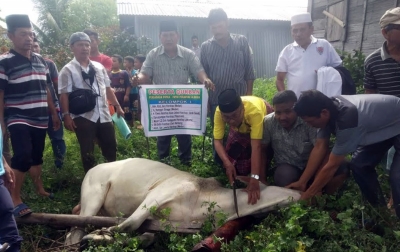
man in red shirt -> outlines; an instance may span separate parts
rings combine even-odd
[[[91,42],[90,47],[91,45],[90,53],[90,57],[89,55],[90,60],[95,61],[100,63],[106,68],[107,72],[110,72],[112,67],[112,59],[108,56],[99,52],[98,44],[99,45],[100,44],[100,40],[97,32],[94,31],[90,29],[85,29],[83,32],[87,34],[90,38]]]

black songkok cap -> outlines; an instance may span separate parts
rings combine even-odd
[[[22,14],[14,14],[6,16],[5,21],[6,22],[8,31],[19,28],[31,28],[32,26],[28,15]]]
[[[160,24],[160,33],[163,32],[176,31],[177,33],[178,29],[177,31],[177,26],[175,22],[171,20],[166,20],[168,21],[161,21]]]
[[[218,102],[219,108],[222,113],[230,113],[234,111],[239,108],[242,103],[241,97],[240,97],[234,89],[227,89],[220,93],[218,97]]]

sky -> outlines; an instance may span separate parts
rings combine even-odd
[[[3,18],[10,14],[29,14],[32,23],[37,23],[38,13],[35,9],[32,0],[1,0],[0,11],[0,17]],[[263,5],[280,6],[283,8],[286,6],[293,6],[306,7],[309,0],[245,0],[247,1],[239,0],[216,0],[222,3],[242,5],[244,4],[258,5],[256,4]],[[4,23],[0,21],[1,26],[5,27]],[[166,3],[170,0],[165,0]],[[124,0],[117,0],[122,2]]]

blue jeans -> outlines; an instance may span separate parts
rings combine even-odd
[[[366,146],[361,146],[354,152],[350,163],[350,167],[353,173],[354,178],[357,183],[358,184],[363,195],[372,205],[379,206],[385,206],[386,204],[380,185],[377,178],[377,174],[375,168],[380,162],[387,151],[394,145],[395,152],[393,157],[393,161],[390,168],[389,177],[393,198],[394,208],[398,217],[400,218],[400,140],[400,135],[397,136],[387,140]]]
[[[13,203],[9,192],[5,186],[4,187],[4,182],[0,176],[0,244],[8,243],[11,246],[7,250],[7,252],[20,252],[20,246],[22,239],[19,235],[16,223],[13,214]]]
[[[59,129],[55,131],[53,129],[53,124],[51,116],[49,116],[48,130],[47,131],[49,137],[51,141],[53,152],[55,159],[55,166],[58,168],[62,168],[63,164],[64,157],[66,152],[66,146],[65,142],[63,138],[63,125],[61,124]],[[61,118],[60,114],[59,115]]]

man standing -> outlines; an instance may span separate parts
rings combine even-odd
[[[287,89],[294,91],[298,98],[303,91],[317,88],[317,71],[320,67],[327,66],[335,67],[341,65],[342,61],[337,53],[330,43],[323,39],[317,39],[311,35],[314,30],[310,13],[306,13],[296,15],[291,18],[291,33],[295,42],[286,46],[281,52],[279,56],[276,68],[277,75],[276,84],[278,91],[282,91],[285,90],[285,77],[287,80]]]
[[[191,49],[200,60],[201,49],[199,45],[198,37],[195,35],[193,35],[191,39],[192,43],[192,47]]]
[[[308,199],[316,195],[327,183],[333,176],[342,162],[349,153],[353,153],[350,165],[353,175],[362,192],[363,196],[368,200],[371,205],[380,206],[385,206],[385,200],[380,186],[375,168],[389,148],[394,145],[396,151],[391,168],[389,178],[392,191],[395,211],[397,216],[400,217],[400,119],[400,106],[400,99],[394,96],[377,94],[361,95],[343,95],[329,98],[317,90],[311,90],[303,92],[294,108],[297,114],[307,123],[314,127],[320,129],[317,136],[328,137],[332,134],[336,134],[336,140],[328,161],[316,176],[312,184],[302,195],[301,199]]]
[[[53,129],[56,130],[60,127],[60,121],[55,107],[52,100],[51,94],[47,87],[47,83],[51,82],[47,65],[43,58],[39,55],[31,51],[34,37],[30,21],[28,15],[10,15],[6,17],[6,21],[8,32],[8,36],[12,42],[14,47],[9,53],[0,56],[0,122],[2,129],[2,133],[6,132],[6,125],[10,133],[13,155],[11,162],[11,167],[15,175],[15,187],[11,192],[12,199],[15,207],[14,212],[14,216],[21,217],[32,212],[28,206],[22,202],[21,195],[21,190],[26,172],[29,171],[36,188],[36,192],[40,195],[48,197],[50,194],[44,190],[41,175],[46,133],[50,112],[53,123]]]
[[[254,77],[254,72],[249,45],[247,39],[243,35],[231,34],[229,30],[228,16],[223,9],[219,8],[211,10],[208,17],[208,21],[213,37],[202,43],[201,50],[201,55],[200,59],[206,73],[215,84],[215,91],[209,91],[209,101],[211,113],[210,116],[212,127],[214,127],[214,116],[218,103],[218,97],[223,90],[231,88],[235,90],[239,96],[252,95]]]
[[[3,155],[0,161],[0,224],[0,251],[4,251],[11,252],[19,252],[22,239],[19,235],[18,229],[13,214],[13,210],[14,208],[12,199],[8,190],[12,191],[15,184],[15,177],[14,173],[7,163]],[[0,127],[0,143],[2,142],[3,133]],[[0,144],[0,149],[0,153],[2,153],[2,144]]]
[[[49,123],[47,131],[49,137],[51,141],[53,152],[55,159],[55,166],[58,168],[62,168],[63,164],[64,157],[66,152],[66,147],[65,142],[63,138],[63,127],[59,127],[57,131],[53,130],[53,126],[51,116],[49,118]],[[55,90],[58,90],[58,71],[56,66],[54,62],[47,58],[43,58],[46,62],[49,69],[49,73],[51,78],[51,82],[47,83],[53,99],[53,102],[56,108],[58,114],[61,119],[59,101]],[[32,51],[39,54],[41,49],[38,41],[35,36],[33,43]]]
[[[400,97],[400,70],[399,66],[400,62],[400,7],[390,9],[381,17],[380,21],[381,31],[385,41],[382,46],[367,57],[364,66],[364,83],[365,93],[370,94],[376,93],[392,95]],[[393,156],[395,151],[393,147],[388,151],[387,164],[387,170],[389,170],[392,162]]]
[[[101,41],[97,32],[90,29],[85,29],[83,32],[87,34],[91,40],[90,45],[90,57],[89,57],[91,61],[95,61],[101,63],[107,71],[108,72],[110,72],[112,67],[112,61],[111,57],[108,56],[99,52],[99,48],[98,47]]]
[[[78,32],[71,35],[69,42],[71,50],[74,55],[74,59],[61,69],[59,76],[59,90],[62,113],[65,128],[75,133],[79,142],[82,162],[85,172],[95,166],[94,151],[94,139],[97,137],[104,158],[109,162],[116,160],[116,142],[114,128],[107,103],[107,99],[111,101],[112,105],[116,107],[116,111],[119,116],[123,116],[124,112],[110,87],[110,81],[106,70],[99,62],[90,61],[89,57],[90,45],[90,38],[84,32]],[[76,114],[70,113],[70,105],[69,98],[73,97],[74,92],[83,89],[90,90],[95,97],[95,104],[94,108],[85,109],[86,112]]]
[[[179,36],[175,22],[171,21],[164,21],[160,23],[160,40],[162,45],[155,48],[149,52],[139,74],[134,80],[134,84],[151,84],[150,77],[155,84],[188,84],[190,74],[197,76],[198,80],[208,88],[213,89],[214,85],[208,78],[201,65],[199,60],[191,50],[178,45]],[[179,157],[182,163],[190,165],[191,161],[191,146],[192,144],[190,135],[176,135],[178,142],[178,147]],[[160,160],[164,160],[168,158],[170,154],[170,146],[172,135],[168,136],[161,136],[157,137],[157,147]]]

